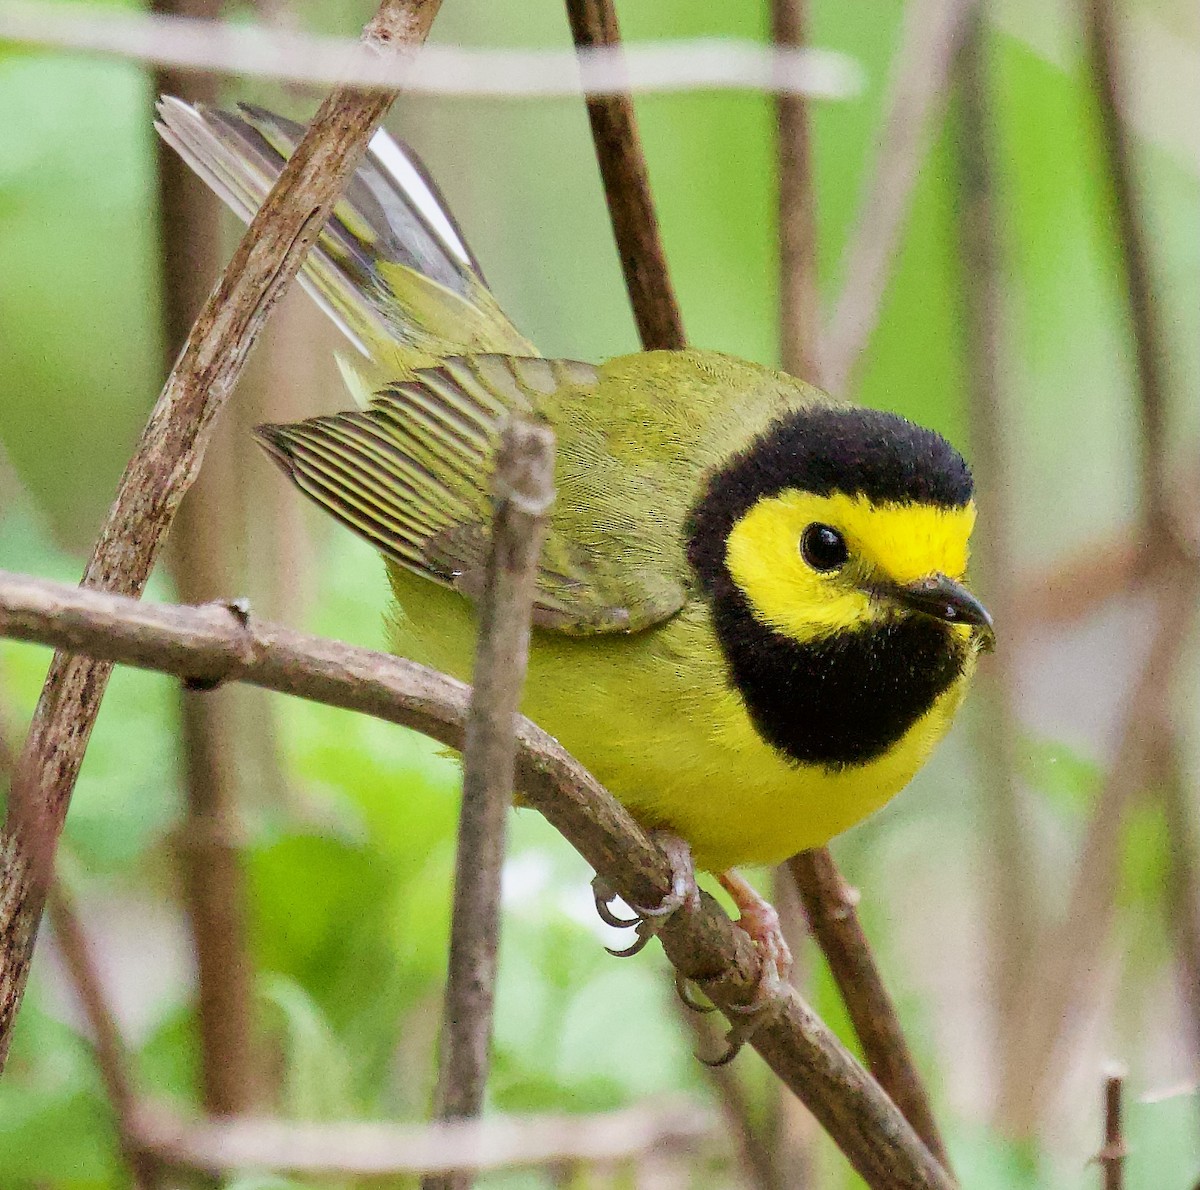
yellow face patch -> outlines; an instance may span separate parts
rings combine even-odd
[[[792,490],[759,501],[734,526],[726,542],[726,566],[762,622],[800,641],[823,637],[887,614],[864,589],[874,581],[908,584],[937,572],[960,581],[967,567],[969,538],[976,516],[974,502],[956,510],[917,504],[875,504],[865,497],[836,494],[823,496]],[[844,537],[850,554],[846,565],[833,571],[817,571],[803,558],[800,547],[802,535],[809,524],[828,524]]]

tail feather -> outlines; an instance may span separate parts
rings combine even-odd
[[[536,350],[517,332],[489,293],[475,258],[436,187],[415,155],[380,129],[307,258],[299,278],[308,291],[360,351],[394,375],[446,355],[476,350],[536,355]],[[305,132],[304,126],[260,108],[241,104],[237,114],[164,96],[160,99],[158,131],[236,215],[248,223]]]

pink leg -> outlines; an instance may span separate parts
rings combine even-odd
[[[737,924],[756,943],[764,962],[764,982],[771,981],[772,972],[767,969],[767,964],[774,967],[773,975],[783,982],[789,981],[794,961],[783,933],[778,913],[736,870],[731,869],[718,875],[718,880],[732,898],[740,913]]]

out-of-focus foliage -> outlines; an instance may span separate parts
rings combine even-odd
[[[428,1106],[449,915],[457,766],[426,741],[342,712],[279,700],[283,803],[247,796],[245,857],[261,1022],[277,1080],[274,1108],[301,1118],[423,1118]],[[160,382],[150,81],[131,66],[0,50],[0,444],[23,492],[0,472],[0,567],[72,580]],[[1017,448],[1009,462],[1021,574],[1131,523],[1135,453],[1131,355],[1119,299],[1111,223],[1098,177],[1096,121],[1069,22],[1056,26],[1057,56],[1015,34],[1008,18],[989,40],[999,152],[1009,343],[1005,381]],[[838,845],[924,1070],[929,1071],[964,1186],[986,1189],[1094,1186],[1101,1081],[1094,1067],[1074,1071],[1042,1149],[1012,1146],[986,1127],[990,1078],[982,834],[968,730],[960,730],[901,800]],[[586,866],[531,812],[513,815],[491,1110],[606,1109],[670,1091],[709,1096],[655,948],[631,963],[610,960],[592,918]],[[407,100],[392,121],[428,159],[507,309],[546,353],[597,359],[635,346],[581,104]],[[173,834],[182,812],[174,683],[151,675],[117,672],[106,699],[68,820],[66,861],[113,981],[145,1091],[194,1103],[197,1061],[190,970],[180,920]],[[773,363],[776,349],[772,104],[763,96],[648,97],[637,105],[676,284],[693,341]],[[1173,1023],[1171,959],[1162,924],[1164,842],[1160,820],[1145,809],[1129,834],[1118,936],[1108,975],[1120,1002],[1086,1052],[1114,1051],[1130,1063],[1130,1190],[1189,1186],[1200,1168],[1195,1091],[1143,1104],[1137,1096],[1182,1082],[1187,1063]],[[0,1097],[0,1186],[95,1190],[124,1184],[102,1089],[49,947],[42,946]],[[921,173],[905,242],[856,395],[965,438],[954,112]],[[1056,651],[1022,651],[1025,778],[1035,798],[1034,843],[1053,869],[1044,896],[1056,898],[1108,757],[1105,734],[1125,671],[1097,660],[1127,628],[1122,622]],[[814,111],[823,290],[831,302],[867,168],[903,9],[895,0],[813,4],[813,40],[859,58],[870,82],[864,96]],[[1156,272],[1173,354],[1180,465],[1196,447],[1200,291],[1196,161],[1158,141],[1140,145],[1139,170],[1153,217]],[[320,537],[307,628],[381,647],[386,583],[371,551],[341,533]],[[567,44],[561,8],[507,0],[446,0],[436,37],[485,44]],[[668,0],[623,6],[626,36],[766,35],[764,6]],[[45,651],[0,642],[0,722],[17,738],[45,673]],[[349,31],[368,15],[367,3],[296,3],[313,29]],[[849,1025],[819,965],[809,987],[816,1007],[847,1037]],[[314,105],[260,83],[229,91],[304,116]],[[751,1055],[738,1060],[760,1114],[770,1111],[771,1082]],[[853,1184],[834,1154],[820,1150],[821,1186]],[[249,1175],[228,1183],[240,1190],[275,1190],[295,1183]],[[548,1184],[525,1176],[486,1180],[507,1187]],[[331,390],[322,409],[347,402]]]

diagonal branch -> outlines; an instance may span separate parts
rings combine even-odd
[[[48,912],[60,953],[89,1026],[97,1065],[114,1117],[120,1147],[132,1179],[134,1190],[157,1190],[164,1182],[158,1162],[148,1155],[138,1140],[138,1105],[127,1051],[96,966],[89,941],[71,895],[60,874],[50,895]]]
[[[84,586],[140,595],[184,493],[196,477],[215,418],[229,396],[268,313],[298,269],[390,103],[392,92],[363,92],[342,88],[330,94],[247,230],[187,340],[130,461],[83,578]],[[110,672],[107,664],[61,654],[53,661],[17,769],[0,848],[0,1066],[6,1057],[12,1026],[23,993],[59,834]],[[385,0],[363,34],[367,45],[384,58],[425,37],[441,0]]]
[[[211,604],[195,608],[147,605],[126,597],[0,572],[0,634],[175,674],[200,685],[239,680],[412,727],[449,746],[461,748],[468,707],[468,687],[414,663],[256,621],[242,607]],[[786,993],[750,1037],[750,1043],[817,1118],[870,1187],[888,1190],[928,1187],[951,1190],[954,1184],[879,1086],[794,991]],[[517,784],[526,803],[541,812],[628,904],[657,904],[673,890],[671,862],[626,811],[558,743],[527,720],[517,718]],[[731,923],[712,897],[704,894],[699,908],[683,908],[664,924],[660,936],[668,958],[684,978],[701,983],[711,1000],[732,1019],[757,996],[761,962],[751,940]]]
[[[911,197],[944,106],[967,6],[975,0],[914,0],[905,7],[901,44],[895,64],[875,159],[844,256],[842,289],[827,329],[824,350],[825,383],[831,393],[846,394],[853,386],[856,369],[875,329],[908,214]]]

